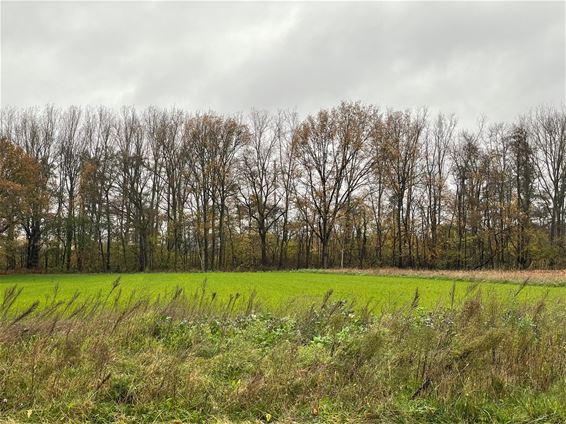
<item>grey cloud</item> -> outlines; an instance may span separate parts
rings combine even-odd
[[[455,112],[466,125],[482,113],[494,120],[509,120],[541,103],[559,104],[565,101],[565,7],[563,2],[437,2],[307,3],[77,2],[2,2],[2,104],[19,105],[54,103],[62,105],[101,103],[116,107],[122,104],[180,106],[195,110],[214,109],[224,112],[246,111],[252,107],[272,109],[296,107],[303,115],[321,107],[331,106],[343,99],[360,100],[397,108],[429,106],[433,111]]]

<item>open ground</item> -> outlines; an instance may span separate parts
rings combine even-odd
[[[512,297],[520,300],[531,299],[536,300],[544,298],[552,300],[566,298],[566,276],[560,273],[544,272],[519,273],[455,272],[405,271],[387,269],[382,271],[314,272],[310,271],[288,272],[255,272],[235,273],[227,272],[205,273],[149,273],[115,274],[19,274],[0,276],[0,287],[5,288],[15,285],[22,290],[15,306],[24,307],[37,300],[42,304],[51,301],[55,290],[59,299],[66,300],[78,295],[80,299],[96,296],[111,289],[113,282],[119,279],[120,296],[124,300],[130,297],[147,296],[154,298],[166,296],[177,288],[183,288],[188,294],[201,289],[204,284],[208,292],[217,295],[219,302],[237,294],[243,300],[255,292],[256,297],[272,312],[284,310],[293,305],[319,301],[328,290],[332,290],[334,297],[354,302],[361,307],[368,304],[379,309],[402,306],[412,301],[418,289],[419,305],[428,309],[447,305],[453,299],[456,303],[468,297],[470,290],[476,288],[485,293],[493,293],[502,300]]]

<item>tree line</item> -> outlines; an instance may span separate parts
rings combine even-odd
[[[302,120],[293,112],[272,113],[254,110],[247,115],[224,115],[211,112],[194,114],[180,109],[90,108],[2,108],[0,131],[0,267],[5,270],[86,271],[213,270],[399,266],[410,267],[474,269],[485,268],[553,268],[566,266],[566,110],[542,106],[510,123],[479,123],[476,129],[459,129],[454,115],[432,115],[425,110],[382,110],[372,105],[344,102],[334,108],[324,109]]]

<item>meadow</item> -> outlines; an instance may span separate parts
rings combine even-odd
[[[0,277],[3,296],[0,303],[0,422],[155,423],[269,423],[477,423],[566,423],[566,287],[525,281],[519,283],[457,280],[445,277],[343,274],[315,272],[251,273],[80,275],[13,275]]]
[[[58,299],[67,300],[75,296],[80,300],[100,296],[112,288],[112,284],[119,279],[119,290],[121,302],[133,297],[149,297],[153,299],[168,295],[178,287],[191,294],[205,285],[207,290],[217,296],[219,303],[229,299],[230,295],[238,295],[242,301],[253,293],[272,312],[284,313],[287,308],[319,301],[328,290],[332,290],[334,297],[354,302],[359,308],[371,304],[373,308],[386,309],[402,306],[412,301],[418,289],[419,305],[428,309],[447,305],[453,301],[457,303],[466,298],[472,289],[479,288],[485,293],[492,293],[500,299],[516,298],[520,300],[555,299],[566,297],[566,283],[542,284],[529,276],[523,279],[496,281],[492,275],[490,280],[479,280],[473,277],[475,273],[459,274],[457,278],[443,275],[429,274],[396,275],[392,272],[380,275],[353,273],[336,273],[299,271],[295,272],[259,272],[165,273],[99,274],[18,274],[0,276],[0,290],[15,285],[22,290],[15,304],[16,309],[25,307],[37,300],[43,305],[50,301],[56,290]],[[115,295],[106,301],[114,301]]]

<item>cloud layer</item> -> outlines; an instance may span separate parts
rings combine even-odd
[[[331,106],[343,99],[359,100],[396,108],[428,106],[433,111],[455,112],[464,122],[472,122],[482,113],[494,120],[509,120],[539,104],[563,104],[565,95],[565,4],[561,2],[474,2],[275,3],[109,2],[2,2],[1,42],[2,46],[1,100],[3,105],[71,104],[144,105],[178,106],[194,110],[212,109],[228,113],[245,111],[253,107],[273,110],[295,108],[303,115],[324,106]]]

